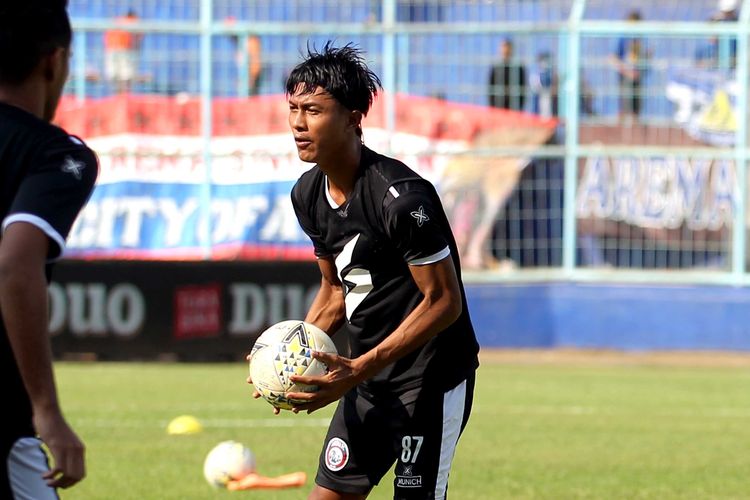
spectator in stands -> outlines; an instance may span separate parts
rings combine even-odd
[[[529,84],[532,95],[532,112],[547,118],[549,117],[558,116],[558,78],[549,52],[542,52],[537,56],[537,60],[529,79]]]
[[[718,0],[718,12],[713,16],[711,20],[722,22],[737,22],[739,18],[738,6],[739,2],[738,0]]]
[[[115,23],[118,27],[106,31],[104,35],[105,61],[105,75],[107,80],[114,85],[117,92],[128,92],[136,78],[137,70],[137,56],[142,36],[120,28],[137,23],[138,17],[132,8],[125,16],[117,18]]]
[[[581,114],[590,116],[597,115],[594,106],[594,93],[592,88],[585,76],[583,69],[581,67],[579,78],[580,92],[579,109]]]
[[[231,38],[236,51],[236,60],[238,67],[241,72],[247,68],[247,75],[240,74],[238,78],[248,78],[247,91],[249,96],[253,96],[258,95],[263,72],[262,53],[262,44],[259,36],[250,34],[246,39],[245,47],[240,47],[240,37],[232,34]],[[245,56],[247,56],[247,64],[245,64]]]
[[[500,56],[500,61],[492,66],[489,78],[488,100],[491,107],[517,110],[524,110],[526,87],[526,71],[523,65],[513,60],[513,42],[508,38],[502,40],[499,46]]]
[[[726,67],[734,68],[736,64],[737,40],[733,37],[720,40],[718,36],[712,36],[706,44],[699,47],[696,51],[695,58],[698,66],[709,69],[715,69],[721,67],[728,68]],[[738,0],[719,0],[718,5],[718,11],[708,20],[712,22],[738,22]],[[725,47],[725,56],[722,58],[722,46]]]
[[[617,43],[616,51],[611,60],[618,74],[620,99],[620,118],[625,121],[632,121],[637,119],[640,113],[642,100],[641,89],[648,53],[643,40],[637,36],[626,36],[619,39]],[[638,10],[633,10],[627,15],[627,20],[631,22],[638,22],[643,18]]]

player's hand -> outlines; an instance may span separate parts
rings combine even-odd
[[[253,392],[252,396],[255,400],[256,399],[260,398],[261,396],[260,392],[253,388]],[[273,409],[273,413],[276,415],[280,414],[280,409],[274,406]],[[248,384],[254,385],[250,376],[248,376],[246,380]],[[253,355],[249,354],[246,357],[246,359],[249,363]]]
[[[313,357],[327,365],[329,372],[320,376],[305,376],[293,375],[289,378],[292,382],[318,386],[318,391],[312,392],[288,393],[287,398],[304,401],[304,403],[296,404],[292,410],[295,414],[303,410],[309,414],[341,398],[361,381],[362,372],[357,365],[356,360],[333,354],[315,351]]]
[[[34,422],[35,428],[40,438],[47,446],[53,458],[54,466],[43,475],[47,485],[53,488],[67,488],[81,481],[85,476],[85,448],[83,443],[68,424],[59,411],[34,411]]]

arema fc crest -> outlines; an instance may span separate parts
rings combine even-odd
[[[345,441],[337,437],[333,437],[327,444],[325,452],[325,461],[326,467],[332,471],[339,471],[348,463],[349,457],[349,451],[348,446]]]

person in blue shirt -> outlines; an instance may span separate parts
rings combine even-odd
[[[558,116],[558,80],[551,56],[550,52],[542,52],[537,56],[537,60],[529,79],[529,84],[533,94],[532,103],[532,112],[545,117],[549,117]]]

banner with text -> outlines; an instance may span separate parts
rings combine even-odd
[[[245,99],[214,99],[212,135],[208,152],[201,137],[200,102],[198,98],[133,95],[122,95],[100,99],[77,100],[69,97],[61,104],[56,121],[71,133],[82,136],[100,157],[101,175],[92,197],[71,231],[66,256],[82,258],[187,259],[312,259],[310,243],[298,225],[288,196],[294,183],[309,166],[299,160],[287,121],[288,108],[284,96],[264,96]],[[461,227],[468,227],[462,242],[485,238],[487,232],[472,221],[487,219],[485,212],[497,213],[514,187],[534,148],[549,141],[558,122],[530,114],[448,102],[438,99],[396,95],[395,134],[388,134],[381,97],[366,118],[364,134],[367,145],[375,150],[388,150],[433,183],[450,200],[467,191],[476,190],[486,199]],[[530,146],[529,155],[508,157],[472,156],[473,149],[504,146]],[[445,204],[450,216],[466,218],[467,210],[454,203]]]
[[[688,71],[674,71],[670,74],[666,89],[667,98],[675,105],[674,120],[685,129],[692,138],[709,145],[721,147],[730,147],[735,144],[737,125],[736,103],[737,83],[735,75],[724,72],[693,68]]]

